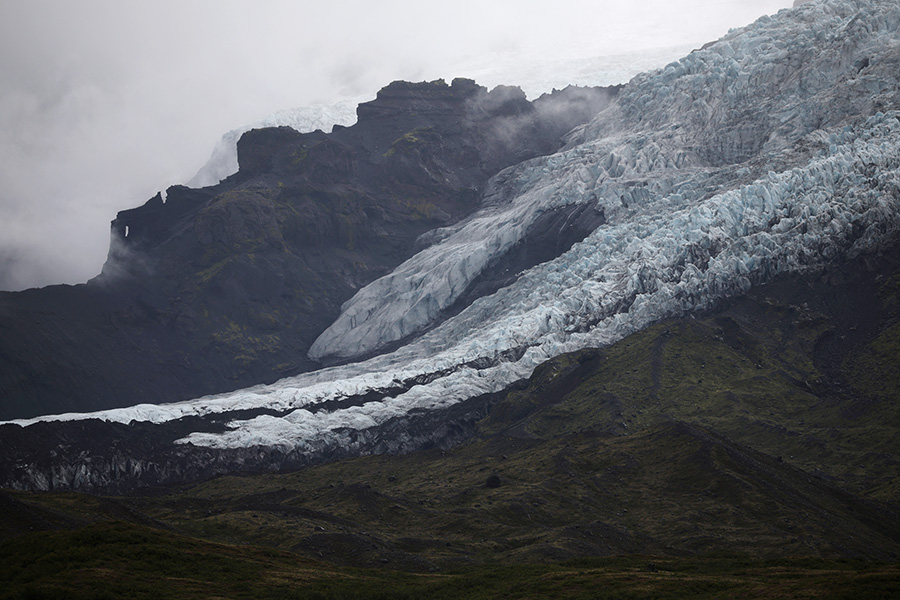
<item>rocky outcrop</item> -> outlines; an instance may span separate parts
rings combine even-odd
[[[565,89],[529,102],[518,88],[502,87],[489,91],[467,79],[452,82],[394,83],[380,91],[376,100],[360,105],[356,125],[303,134],[286,127],[253,130],[243,135],[238,144],[239,172],[216,185],[198,190],[176,185],[137,208],[121,211],[112,223],[109,257],[100,275],[85,285],[52,287],[0,295],[0,419],[175,401],[278,379],[319,366],[306,355],[311,342],[338,316],[340,305],[361,288],[410,256],[421,234],[456,222],[476,209],[489,179],[508,165],[559,149],[564,135],[607,105],[618,89]]]

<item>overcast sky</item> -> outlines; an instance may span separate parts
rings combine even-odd
[[[118,210],[139,206],[158,191],[192,178],[224,131],[259,120],[278,109],[327,102],[346,96],[369,95],[396,78],[417,81],[483,73],[490,64],[520,76],[529,64],[701,44],[791,4],[793,0],[647,0],[634,2],[597,0],[458,0],[438,3],[421,0],[244,1],[240,0],[0,0],[0,290],[85,281],[99,272],[106,255],[110,222]]]

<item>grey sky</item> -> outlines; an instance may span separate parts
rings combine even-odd
[[[605,1],[459,0],[449,3],[406,0],[310,2],[306,1],[164,0],[125,2],[118,0],[0,0],[0,290],[83,281],[98,273],[107,252],[109,222],[118,210],[137,206],[166,186],[186,181],[202,166],[222,132],[258,120],[278,109],[374,92],[394,79],[449,79],[484,63],[511,64],[606,55],[685,44],[700,44],[792,4],[792,0],[649,0],[642,2]]]

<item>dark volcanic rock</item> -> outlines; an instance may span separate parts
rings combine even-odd
[[[413,253],[417,237],[429,230],[456,222],[476,209],[489,179],[505,167],[560,148],[564,134],[603,108],[618,89],[568,88],[529,102],[519,88],[501,87],[489,91],[471,81],[458,79],[449,84],[395,82],[379,92],[377,99],[359,106],[357,125],[304,134],[285,127],[249,131],[238,142],[240,171],[215,186],[196,190],[176,185],[137,208],[121,211],[112,223],[109,256],[100,276],[82,286],[58,286],[0,295],[0,419],[179,400],[269,381],[319,366],[305,357],[310,344],[338,316],[340,305],[364,285],[386,273]]]

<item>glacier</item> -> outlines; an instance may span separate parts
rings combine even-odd
[[[897,242],[900,231],[900,6],[885,0],[823,0],[765,17],[656,71],[638,75],[625,86],[615,103],[570,135],[562,151],[511,167],[493,179],[478,213],[429,237],[431,244],[389,274],[357,292],[309,352],[313,357],[358,360],[261,386],[180,403],[138,406],[82,415],[58,415],[18,422],[96,418],[126,423],[135,420],[159,423],[184,417],[263,408],[274,414],[231,420],[225,433],[191,433],[179,441],[212,448],[275,446],[302,452],[327,444],[345,444],[349,432],[368,429],[414,410],[434,410],[501,389],[529,375],[538,364],[563,352],[608,345],[656,321],[709,307],[784,273],[816,269],[835,261],[872,253]],[[603,211],[607,222],[559,257],[522,272],[512,284],[475,301],[450,319],[444,314],[480,272],[503,258],[543,212],[574,204],[590,204]],[[332,410],[322,403],[374,394],[382,398]],[[360,360],[402,340],[399,349]]]

